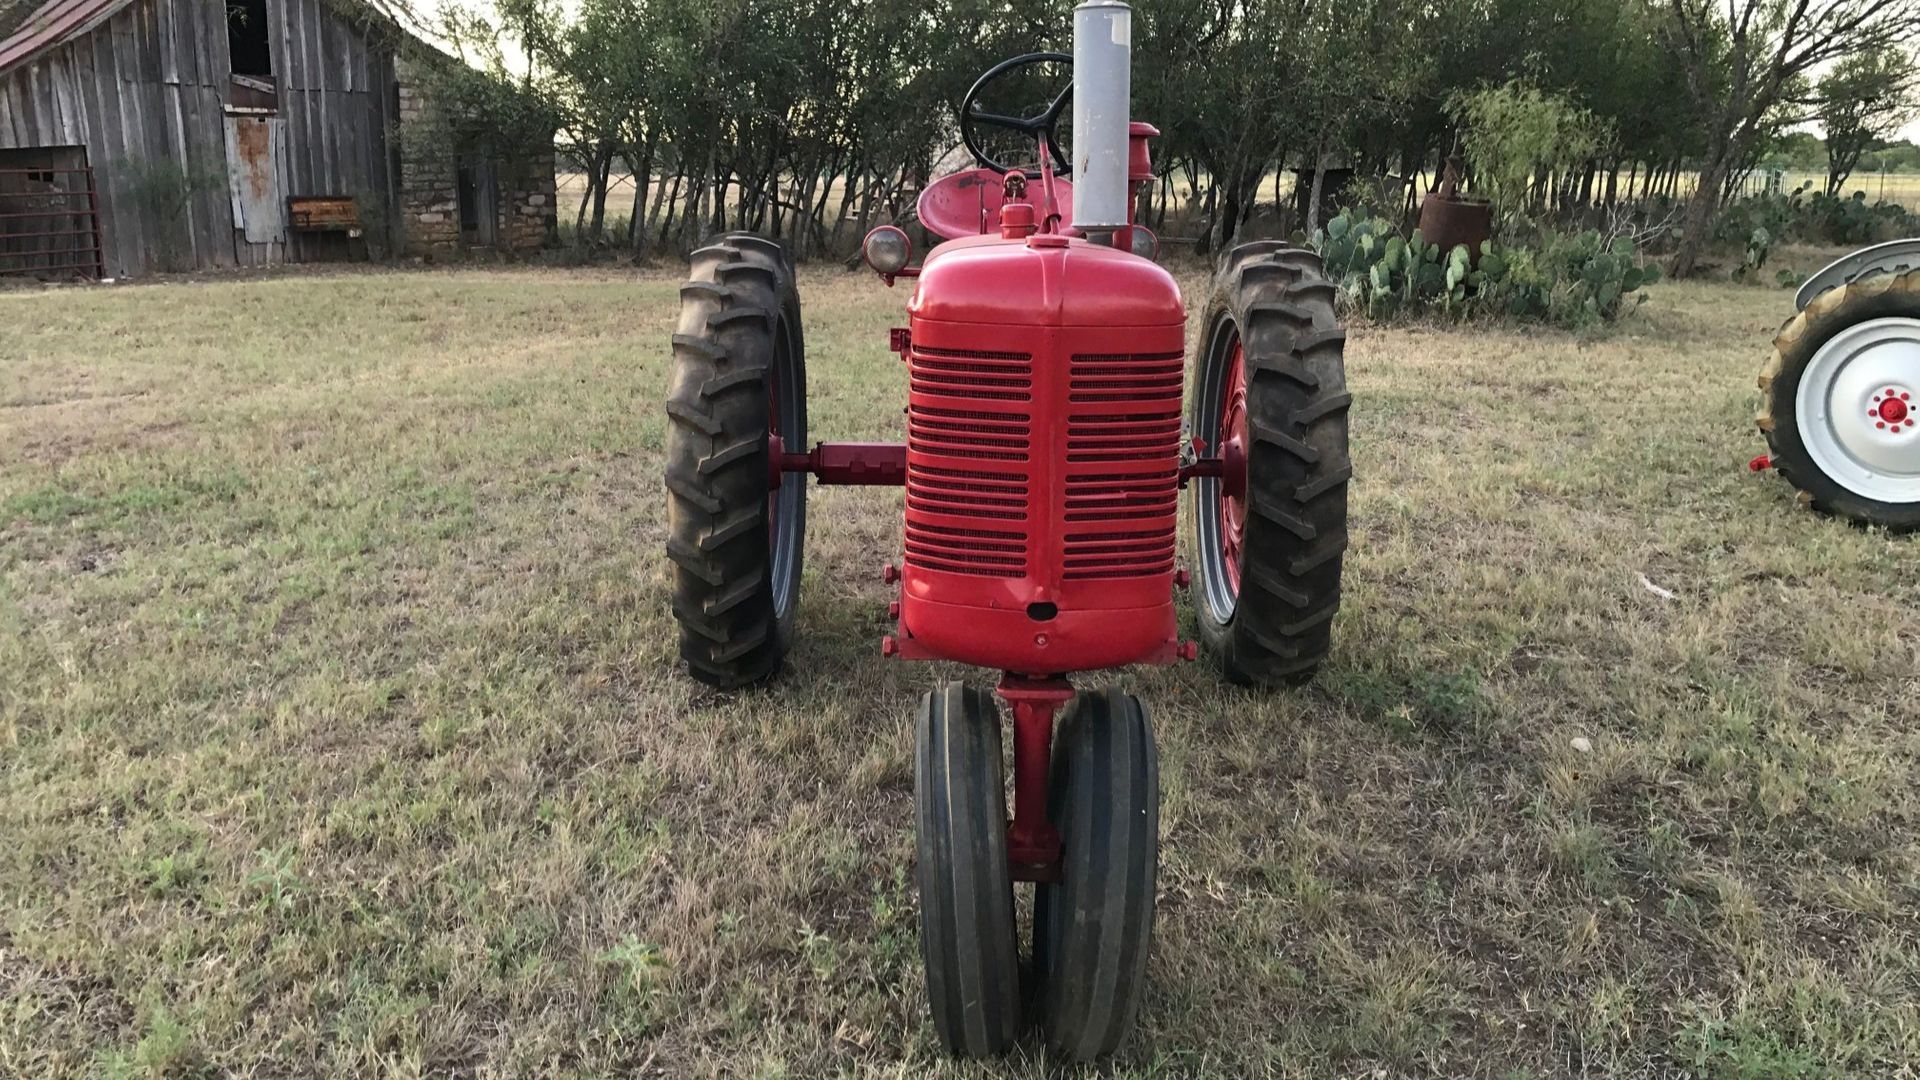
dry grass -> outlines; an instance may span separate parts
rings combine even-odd
[[[898,493],[819,492],[797,657],[770,691],[716,698],[675,672],[661,548],[661,405],[676,272],[512,272],[370,273],[0,294],[0,1074],[19,1075],[920,1075],[941,1065],[924,1018],[911,878],[909,708],[935,671],[877,658],[887,592],[874,570],[897,546]],[[1747,475],[1753,376],[1788,293],[1675,284],[1620,330],[1590,341],[1534,330],[1360,329],[1350,343],[1356,447],[1353,549],[1334,662],[1310,689],[1271,696],[1224,688],[1205,665],[1119,674],[1153,709],[1165,776],[1163,895],[1148,1003],[1117,1068],[1122,1075],[1909,1076],[1920,1058],[1920,560],[1907,542],[1808,516],[1775,481]],[[842,439],[897,436],[904,381],[884,339],[905,298],[862,277],[807,273],[815,432]],[[1043,1075],[1052,1068],[1029,1043],[1004,1067],[951,1068],[966,1075]]]

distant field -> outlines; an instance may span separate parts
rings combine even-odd
[[[787,678],[762,692],[717,697],[675,671],[662,520],[662,407],[679,269],[629,273],[459,270],[227,277],[204,282],[0,292],[0,1076],[1054,1076],[1031,1037],[1006,1064],[960,1068],[940,1060],[926,1019],[912,882],[910,710],[940,669],[879,659],[888,593],[874,570],[900,544],[898,492],[817,492],[797,648]],[[1920,547],[1803,513],[1782,483],[1749,474],[1755,375],[1791,297],[1778,289],[1666,283],[1619,329],[1587,340],[1532,328],[1357,328],[1349,343],[1354,433],[1353,545],[1332,663],[1309,688],[1267,695],[1225,687],[1205,663],[1112,675],[1147,701],[1160,742],[1165,792],[1159,924],[1140,1024],[1112,1072],[1123,1077],[1896,1077],[1920,1059]],[[906,296],[861,275],[805,272],[814,433],[849,439],[899,438],[905,377],[885,338]]]
[[[1849,196],[1857,191],[1865,191],[1870,202],[1887,201],[1901,204],[1910,210],[1920,210],[1920,174],[1909,173],[1889,174],[1854,174],[1843,188],[1844,193]],[[1813,190],[1824,190],[1825,173],[1802,173],[1788,172],[1784,178],[1783,189],[1790,192],[1803,183],[1811,184]]]
[[[1845,187],[1846,194],[1865,190],[1870,201],[1891,201],[1920,212],[1920,173],[1884,174],[1856,174]],[[584,173],[573,172],[560,174],[558,202],[563,223],[570,227],[587,191],[587,179]],[[630,216],[634,190],[632,177],[617,178],[609,199],[608,213],[610,218],[626,218]],[[1277,176],[1269,179],[1260,195],[1261,201],[1272,202],[1291,196],[1293,184],[1292,176]],[[1813,184],[1813,190],[1823,190],[1825,181],[1824,173],[1788,172],[1783,179],[1782,190],[1790,192],[1804,182]],[[649,199],[664,196],[667,185],[656,180]],[[1754,177],[1747,186],[1750,191],[1759,191],[1765,180]],[[1689,176],[1682,176],[1682,189],[1691,190],[1693,183]]]

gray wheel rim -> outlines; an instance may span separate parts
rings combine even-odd
[[[799,586],[797,554],[804,539],[804,509],[808,476],[803,472],[784,473],[775,499],[776,521],[770,551],[773,600],[776,620],[786,620],[797,602]],[[796,360],[799,350],[794,328],[784,316],[779,321],[774,367],[770,374],[777,400],[779,433],[787,451],[807,450],[805,390]]]
[[[1843,329],[1818,350],[1803,372],[1796,393],[1796,422],[1801,441],[1816,466],[1834,482],[1856,495],[1884,503],[1909,504],[1920,502],[1920,318],[1885,318],[1868,320]]]
[[[1229,584],[1221,540],[1220,479],[1208,477],[1194,479],[1194,509],[1198,548],[1197,556],[1201,569],[1201,599],[1214,623],[1225,625],[1233,619],[1238,600]],[[1231,315],[1222,313],[1210,327],[1197,390],[1198,400],[1193,435],[1206,443],[1210,454],[1220,453],[1220,411],[1230,354],[1240,335]]]

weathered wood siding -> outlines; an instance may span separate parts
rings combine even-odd
[[[85,145],[100,186],[109,273],[133,276],[174,261],[196,267],[264,264],[302,256],[306,239],[291,235],[289,242],[251,243],[236,229],[227,158],[226,111],[230,81],[225,0],[134,0],[98,28],[0,77],[0,147]],[[284,171],[288,195],[367,195],[391,207],[394,188],[386,142],[396,119],[393,54],[341,20],[317,0],[268,0],[270,45],[286,131]],[[133,194],[139,177],[158,159],[179,162],[197,182],[183,222],[155,221]]]

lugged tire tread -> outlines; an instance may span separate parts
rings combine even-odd
[[[791,637],[791,610],[782,620],[775,611],[772,544],[768,527],[768,379],[778,353],[778,334],[790,332],[801,351],[798,300],[791,263],[779,245],[742,234],[728,234],[692,253],[690,279],[680,288],[681,314],[672,338],[674,369],[667,411],[668,556],[672,567],[672,611],[680,627],[680,654],[694,678],[721,689],[734,689],[767,679],[778,671]],[[804,351],[795,356],[804,404]],[[791,559],[797,576],[801,553]]]
[[[1347,491],[1353,476],[1347,428],[1352,399],[1345,385],[1344,332],[1334,307],[1335,291],[1312,252],[1265,242],[1238,248],[1224,259],[1206,310],[1205,333],[1211,336],[1224,319],[1240,331],[1247,373],[1250,446],[1248,450],[1249,509],[1240,594],[1230,620],[1217,622],[1203,597],[1199,603],[1199,633],[1231,681],[1263,685],[1289,684],[1310,676],[1330,651],[1332,620],[1339,607],[1343,556],[1347,545]],[[1198,401],[1204,380],[1197,380],[1192,423],[1198,430],[1204,409],[1217,411],[1220,403]],[[1202,343],[1201,363],[1212,355],[1210,343]],[[1196,595],[1204,596],[1204,584],[1196,581]]]

